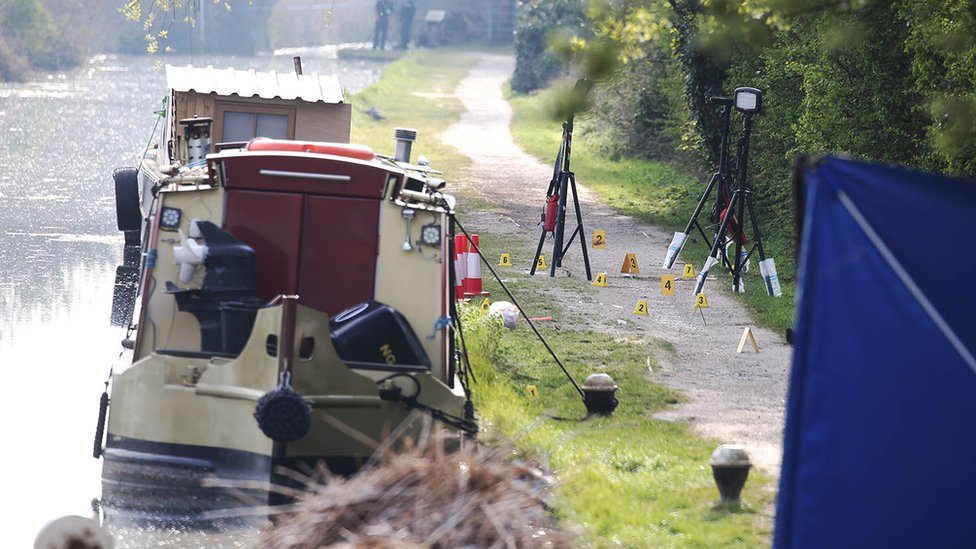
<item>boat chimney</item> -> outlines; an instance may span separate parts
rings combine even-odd
[[[303,73],[301,58],[300,56],[294,56],[293,59],[295,73],[298,75],[302,75]]]
[[[395,128],[395,135],[396,144],[395,153],[395,159],[400,162],[410,163],[412,144],[416,139],[417,133],[416,129],[404,128]]]
[[[213,118],[193,116],[195,117],[180,120],[179,124],[184,126],[184,138],[186,145],[185,157],[187,164],[205,160],[207,154],[210,148],[211,127],[213,122]]]

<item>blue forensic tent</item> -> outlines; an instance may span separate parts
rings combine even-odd
[[[775,548],[976,547],[976,289],[976,183],[828,156],[800,169],[798,190],[803,203],[797,318],[774,541]]]

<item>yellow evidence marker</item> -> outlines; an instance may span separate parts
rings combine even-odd
[[[637,262],[635,253],[628,253],[625,257],[623,264],[621,268],[621,273],[629,273],[636,274],[640,272]]]
[[[500,259],[498,265],[499,266],[506,267],[510,267],[511,265],[510,255],[507,253],[503,253],[500,255]]]
[[[598,273],[595,278],[591,285],[601,287],[608,287],[607,278],[606,273]]]
[[[530,385],[526,386],[526,392],[529,396],[534,397],[538,396],[538,388],[534,385]]]
[[[648,316],[648,309],[646,300],[640,299],[642,300],[638,300],[635,308],[633,314],[637,315]]]
[[[490,299],[486,298],[485,298],[480,307],[480,311],[483,313],[487,314],[489,312],[491,303]]]
[[[540,254],[537,259],[537,263],[536,267],[540,269],[544,269],[548,267],[547,266],[544,254]]]
[[[605,230],[595,230],[593,236],[592,243],[592,247],[596,249],[605,249],[606,245],[606,234]]]
[[[694,307],[702,309],[709,307],[705,293],[697,293]]]
[[[667,274],[662,276],[661,281],[661,294],[664,296],[675,296],[675,276],[672,274]]]
[[[696,278],[696,275],[693,264],[686,263],[683,268],[682,274],[682,278]]]

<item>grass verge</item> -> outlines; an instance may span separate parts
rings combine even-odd
[[[440,137],[450,124],[458,120],[464,109],[460,101],[452,95],[455,88],[479,57],[476,52],[449,50],[414,50],[385,67],[378,82],[351,96],[353,107],[351,141],[371,146],[379,153],[392,155],[394,150],[394,130],[399,126],[418,130],[418,137],[413,149],[414,162],[419,155],[425,155],[433,167],[455,178],[470,165],[470,160],[442,142]],[[367,113],[372,109],[384,118],[379,120]]]
[[[754,471],[742,496],[743,507],[732,509],[716,504],[717,494],[707,462],[715,444],[692,433],[687,425],[650,419],[652,414],[684,399],[678,392],[647,381],[650,342],[621,340],[607,335],[563,329],[543,328],[545,337],[578,383],[596,371],[609,373],[620,386],[617,395],[621,403],[611,417],[595,416],[583,420],[586,411],[577,392],[522,320],[515,330],[506,330],[497,319],[483,315],[474,307],[465,307],[467,340],[478,382],[475,386],[476,406],[490,437],[515,442],[520,450],[535,457],[554,473],[556,490],[552,502],[564,527],[580,531],[582,547],[756,547],[769,545],[769,523],[763,512],[773,501],[768,479]]]
[[[694,210],[707,182],[666,163],[634,159],[611,159],[594,151],[597,138],[587,131],[588,122],[583,114],[582,123],[575,124],[572,168],[580,183],[593,190],[619,212],[653,225],[679,231],[684,229]],[[738,295],[753,313],[756,321],[782,334],[794,322],[795,262],[792,252],[767,234],[763,238],[766,257],[776,257],[777,269],[784,295],[778,299],[768,297],[758,273],[758,253],[753,253],[752,270],[745,278],[746,294]],[[562,127],[549,116],[547,106],[553,104],[554,89],[531,95],[507,95],[514,112],[512,127],[513,138],[520,147],[545,162],[551,162],[559,148]],[[706,241],[694,230],[678,262],[689,261],[699,268],[709,253],[710,241]],[[731,288],[731,277],[713,268],[719,280],[709,283],[708,287]],[[707,211],[698,216],[703,223],[707,218]],[[667,250],[661,249],[661,259]]]
[[[718,495],[706,462],[715,444],[692,433],[686,425],[654,420],[651,414],[683,399],[680,393],[648,381],[652,351],[666,351],[667,344],[654,340],[629,340],[573,329],[574,321],[543,295],[545,288],[567,279],[531,278],[519,266],[503,273],[522,305],[534,316],[554,315],[561,323],[540,328],[578,383],[597,370],[611,374],[620,386],[618,396],[622,403],[613,416],[581,419],[585,411],[579,396],[523,321],[515,330],[508,330],[473,307],[463,307],[467,340],[476,377],[475,402],[482,426],[487,429],[483,439],[514,443],[520,452],[534,457],[555,474],[552,504],[563,525],[581,532],[580,545],[596,547],[685,547],[760,546],[769,544],[770,524],[765,514],[773,498],[769,480],[754,472],[743,495],[744,507],[735,510],[714,505]],[[379,82],[353,97],[354,112],[353,140],[371,145],[379,151],[392,149],[392,129],[400,125],[419,129],[421,137],[418,147],[436,166],[455,179],[468,165],[468,160],[439,142],[438,136],[463,112],[458,100],[448,96],[478,56],[473,52],[417,51],[388,66]],[[497,257],[503,244],[484,238],[486,257]],[[485,282],[495,299],[504,299],[501,287],[486,274]],[[372,106],[387,118],[378,122],[365,113]],[[535,386],[538,396],[528,396],[527,387]]]

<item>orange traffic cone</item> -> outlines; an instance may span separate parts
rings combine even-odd
[[[465,298],[465,281],[467,270],[468,243],[464,234],[455,236],[454,256],[455,268],[455,278],[454,282],[455,288],[455,295],[456,299],[461,299]]]
[[[478,234],[471,234],[471,241],[473,243],[467,256],[467,261],[466,278],[464,279],[465,297],[470,298],[476,296],[489,296],[489,292],[483,291],[481,271],[481,258],[475,247],[480,245]]]

